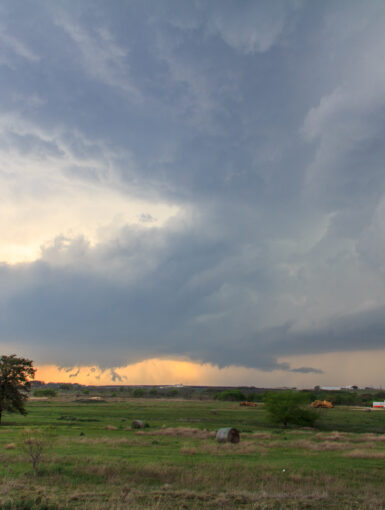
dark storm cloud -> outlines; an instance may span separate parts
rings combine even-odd
[[[300,367],[298,368],[294,368],[290,370],[291,372],[307,374],[312,373],[316,373],[321,374],[324,372],[321,370],[310,367]]]
[[[2,339],[39,354],[39,360],[69,366],[94,363],[108,368],[153,356],[186,356],[224,366],[232,364],[305,373],[320,372],[310,367],[293,368],[277,359],[292,354],[385,348],[385,325],[382,319],[385,302],[384,260],[385,216],[384,138],[385,78],[382,62],[384,3],[340,2],[234,2],[167,1],[163,2],[3,2],[1,7],[0,42],[0,185],[5,194],[14,193],[29,220],[29,198],[55,198],[59,208],[62,194],[70,195],[73,187],[94,186],[132,196],[180,207],[178,213],[159,228],[152,212],[138,212],[139,226],[127,225],[94,244],[82,237],[65,238],[59,230],[43,247],[40,259],[32,263],[0,266],[0,324]]]

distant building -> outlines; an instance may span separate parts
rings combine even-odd
[[[383,402],[373,402],[373,408],[385,408],[385,401]]]
[[[341,387],[325,386],[321,386],[320,388],[321,390],[332,391],[340,391],[341,389]]]

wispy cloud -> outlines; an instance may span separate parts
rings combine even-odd
[[[0,40],[4,48],[4,46],[13,53],[13,54],[26,60],[34,63],[38,62],[40,59],[39,55],[32,50],[20,39],[8,33],[4,26],[0,25]],[[7,61],[10,62],[10,60]]]
[[[84,67],[89,74],[95,78],[110,86],[117,87],[128,93],[135,100],[141,99],[140,91],[132,84],[129,72],[129,50],[118,45],[114,40],[113,36],[107,28],[102,26],[89,30],[72,21],[68,16],[61,16],[56,19],[57,25],[65,31],[76,46],[81,56]]]

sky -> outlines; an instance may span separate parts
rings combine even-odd
[[[250,0],[117,0],[110,2],[95,0],[3,0],[0,7],[0,351],[26,356],[36,361],[39,379],[97,384],[207,384],[311,387],[317,384],[384,386],[385,323],[385,3],[381,0]]]

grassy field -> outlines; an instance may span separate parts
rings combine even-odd
[[[100,402],[72,397],[29,402],[28,416],[6,415],[0,430],[0,509],[62,509],[66,508],[103,509],[232,509],[236,508],[253,509],[377,509],[385,508],[385,411],[370,412],[346,407],[320,410],[316,430],[274,428],[268,422],[262,405],[256,408],[242,408],[235,402],[108,398]],[[20,435],[25,428],[43,430],[48,442],[38,475],[34,477],[31,461],[20,448]],[[240,444],[216,444],[215,431],[222,426],[234,426],[241,432]],[[145,420],[151,426],[143,430],[131,430],[133,419]]]

